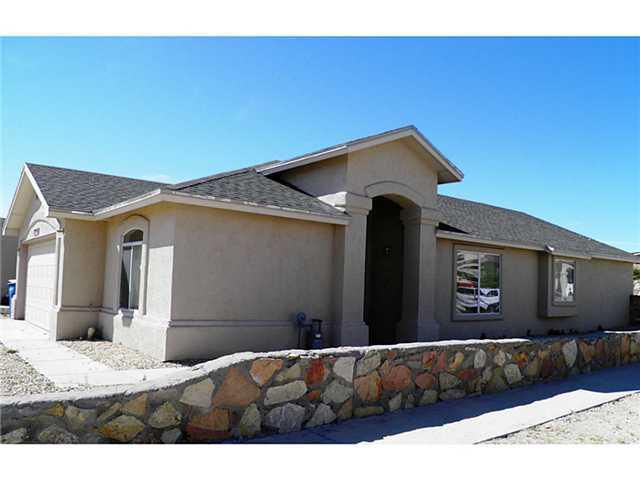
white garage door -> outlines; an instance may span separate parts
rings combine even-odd
[[[32,323],[48,330],[49,328],[49,314],[52,309],[54,298],[55,260],[55,240],[29,245],[28,250],[28,257],[26,287],[25,312],[25,319]]]

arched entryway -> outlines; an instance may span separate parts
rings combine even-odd
[[[397,326],[402,321],[403,283],[403,276],[404,228],[401,218],[402,207],[390,199],[381,196],[372,199],[372,207],[367,219],[367,232],[365,270],[365,296],[364,319],[369,328],[369,345],[397,343]]]
[[[346,192],[334,203],[344,208],[351,218],[345,229],[340,229],[336,238],[336,264],[338,268],[336,285],[337,343],[343,345],[355,345],[401,343],[439,339],[439,328],[435,317],[434,302],[436,275],[436,230],[439,214],[432,206],[433,201],[402,183],[384,180],[364,187],[364,196]]]
[[[428,273],[424,271],[425,255],[425,247],[435,249],[435,239],[425,234],[424,204],[425,200],[419,193],[402,184],[395,182],[380,182],[366,187],[365,191],[371,200],[371,209],[367,216],[365,266],[365,280],[363,316],[369,332],[369,344],[387,344],[416,341],[424,337],[419,328],[425,313],[424,304],[430,300],[422,292],[426,285]]]

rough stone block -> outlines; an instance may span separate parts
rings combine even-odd
[[[44,430],[38,434],[37,438],[40,443],[51,444],[75,444],[80,442],[77,436],[58,426],[52,425]]]
[[[481,369],[485,367],[487,359],[487,355],[485,351],[480,349],[481,350],[477,350],[474,356],[474,368],[479,369]]]
[[[375,402],[379,400],[382,389],[382,382],[377,371],[374,371],[366,375],[355,379],[354,384],[358,397],[364,402]]]
[[[438,398],[438,392],[434,390],[426,390],[423,394],[420,400],[420,405],[426,405],[431,404],[437,402]]]
[[[119,441],[124,443],[129,442],[134,439],[137,435],[145,429],[145,425],[135,417],[126,415],[122,415],[100,427],[98,430],[100,434],[107,438]]]
[[[511,385],[519,382],[522,380],[522,376],[520,370],[516,364],[509,364],[504,367],[504,372],[507,382]]]
[[[441,373],[439,376],[439,382],[441,390],[447,390],[455,387],[461,383],[460,379],[452,374],[446,373]]]
[[[225,409],[214,408],[206,415],[192,417],[186,427],[186,432],[190,440],[200,441],[205,440],[221,440],[230,437],[231,419],[230,412]]]
[[[378,368],[380,365],[382,360],[379,352],[369,352],[361,359],[357,362],[356,369],[356,376],[362,376],[367,374]]]
[[[28,439],[28,432],[26,428],[22,427],[9,432],[6,434],[0,436],[0,444],[20,444],[24,442]]]
[[[258,408],[257,408],[256,404],[251,404],[245,411],[239,423],[239,432],[242,437],[251,437],[255,435],[261,431],[261,415]]]
[[[285,433],[300,430],[306,412],[304,407],[291,403],[288,403],[282,406],[277,407],[268,412],[265,419],[265,424],[269,427],[275,429],[280,433]]]
[[[322,395],[322,399],[324,403],[340,404],[352,397],[354,391],[352,387],[348,387],[341,384],[338,380],[334,380],[326,387]]]
[[[388,408],[390,412],[393,412],[401,408],[402,402],[402,393],[398,393],[388,401]]]
[[[262,359],[255,360],[252,365],[250,370],[250,374],[252,378],[259,386],[263,386],[271,379],[274,374],[282,368],[283,364],[283,359],[260,358]]]
[[[333,371],[335,375],[350,383],[353,381],[354,372],[355,358],[353,357],[341,357],[336,360],[333,366]]]
[[[131,414],[140,417],[144,417],[146,413],[147,399],[147,394],[142,394],[124,404],[122,408],[123,413]]]
[[[391,368],[387,374],[382,377],[382,383],[383,389],[390,391],[401,391],[413,386],[412,374],[410,369],[402,364]]]
[[[578,348],[575,340],[565,343],[562,347],[562,351],[565,361],[566,365],[569,369],[572,368],[576,361]]]
[[[151,427],[162,429],[174,426],[179,425],[182,419],[181,413],[169,402],[165,402],[153,412],[149,418],[148,423]]]
[[[228,371],[222,385],[214,397],[212,404],[217,407],[245,407],[256,401],[260,397],[261,391],[256,384],[245,375],[242,371],[235,367],[231,367]]]
[[[415,382],[418,388],[426,390],[437,388],[437,378],[433,375],[429,373],[425,372],[417,376]]]
[[[320,404],[315,410],[313,415],[310,419],[305,426],[305,428],[309,428],[327,424],[333,422],[337,418],[335,414],[329,405],[325,404]]]
[[[293,401],[305,395],[307,391],[307,384],[301,380],[297,380],[284,385],[272,387],[267,389],[264,404],[266,406]]]

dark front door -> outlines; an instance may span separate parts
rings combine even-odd
[[[396,327],[401,318],[402,310],[403,243],[403,225],[400,219],[401,208],[394,202],[383,197],[375,197],[372,202],[372,209],[367,218],[366,268],[365,275],[365,321],[369,326],[369,344],[390,344],[396,342]]]

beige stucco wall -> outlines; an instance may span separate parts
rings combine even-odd
[[[483,320],[455,321],[452,316],[453,302],[453,258],[454,246],[463,244],[449,240],[437,239],[437,276],[436,315],[442,338],[451,339],[479,338],[483,333],[488,337],[506,336],[511,337],[524,336],[529,329],[533,335],[546,334],[549,329],[557,329],[586,331],[596,329],[600,324],[604,329],[627,325],[629,296],[631,292],[631,264],[614,261],[577,259],[576,287],[577,315],[573,317],[555,318],[541,318],[538,314],[538,252],[510,248],[498,249],[494,246],[486,247],[490,251],[497,250],[502,253],[502,302],[503,318],[499,320]],[[470,250],[481,248],[476,245],[465,245]]]
[[[400,183],[408,187],[422,196],[425,202],[419,206],[426,207],[431,207],[435,206],[437,191],[437,172],[403,140],[399,140],[370,148],[354,152],[349,155],[346,190],[358,194],[365,195],[365,188],[380,181],[388,181]]]
[[[170,204],[158,204],[110,219],[106,226],[106,244],[102,311],[100,315],[100,325],[103,335],[107,338],[133,347],[159,358],[164,358],[166,343],[166,331],[171,317],[172,285],[174,265],[175,207]],[[122,236],[131,228],[141,228],[145,233],[145,247],[142,260],[146,263],[143,274],[146,285],[140,309],[133,318],[122,317],[119,312],[120,245]]]
[[[184,205],[161,204],[136,211],[134,215],[122,216],[110,220],[106,226],[106,257],[104,275],[103,305],[100,323],[105,336],[164,359],[207,357],[243,350],[257,350],[297,347],[297,330],[292,320],[297,312],[304,311],[310,317],[323,318],[329,337],[331,333],[332,269],[334,226],[325,224]],[[146,304],[133,318],[125,318],[118,312],[119,246],[121,237],[136,218],[146,220],[148,227],[148,241]]]
[[[147,268],[146,279],[147,283],[145,313],[151,319],[167,323],[171,314],[171,294],[174,260],[173,256],[175,228],[175,208],[170,204],[158,204],[110,219],[107,224],[106,258],[104,276],[103,306],[105,310],[117,311],[119,306],[120,244],[122,236],[131,228],[138,228],[137,219],[149,225],[145,240],[149,248],[146,254]]]
[[[30,207],[21,227],[18,237],[20,242],[27,242],[36,238],[41,238],[54,233],[59,229],[60,225],[57,219],[46,216],[46,205],[42,204],[34,193]]]
[[[0,298],[4,297],[7,293],[7,284],[8,280],[16,278],[16,268],[17,246],[17,237],[5,236],[0,236]],[[0,219],[0,230],[1,232],[3,221],[4,219]]]
[[[329,331],[331,318],[334,225],[199,207],[176,206],[176,235],[172,298],[172,335],[175,340],[177,349],[184,348],[178,344],[188,339],[195,350],[202,351],[206,349],[220,353],[252,349],[287,348],[297,346],[297,331],[293,321],[297,312],[304,311],[309,318],[319,318],[325,321],[325,326]],[[210,325],[218,328],[211,336],[207,337],[203,329]]]
[[[629,297],[632,293],[632,265],[628,263],[602,260],[578,261],[578,274],[587,279],[580,291],[576,286],[576,297],[580,309],[583,302],[587,302],[588,307],[585,312],[580,311],[581,315],[586,318],[591,326],[600,323],[607,328],[606,319],[611,319],[611,326],[615,326],[614,322],[620,318],[618,325],[627,325],[629,310]]]
[[[313,196],[320,197],[338,192],[345,191],[347,184],[347,155],[340,156],[279,173],[275,177],[287,183],[294,185]]]
[[[333,284],[334,288],[334,316],[336,320],[336,341],[342,344],[359,345],[368,344],[368,329],[363,321],[365,256],[367,215],[371,207],[371,198],[383,195],[402,206],[406,225],[418,222],[416,227],[409,227],[413,241],[407,244],[406,262],[416,267],[405,272],[404,304],[412,309],[403,314],[402,338],[417,340],[437,339],[438,334],[433,312],[435,259],[434,226],[436,222],[437,169],[433,159],[418,148],[414,139],[403,139],[356,151],[331,159],[281,172],[275,176],[346,211],[351,216],[349,226],[336,228]]]
[[[65,219],[63,223],[64,236],[58,239],[60,278],[58,289],[59,304],[52,334],[57,339],[68,339],[86,335],[88,327],[95,327],[98,323],[98,317],[102,301],[105,258],[105,224],[101,222],[93,222]]]
[[[62,306],[100,307],[102,302],[105,256],[106,230],[104,222],[91,222],[67,219],[64,223],[64,250],[63,263]]]
[[[431,164],[417,153],[410,140],[398,140],[307,165],[276,174],[275,177],[291,184],[314,196],[320,197],[341,192],[349,192],[367,197],[366,188],[381,181],[395,182],[409,188],[421,197],[420,207],[435,207],[437,192],[437,173]]]

